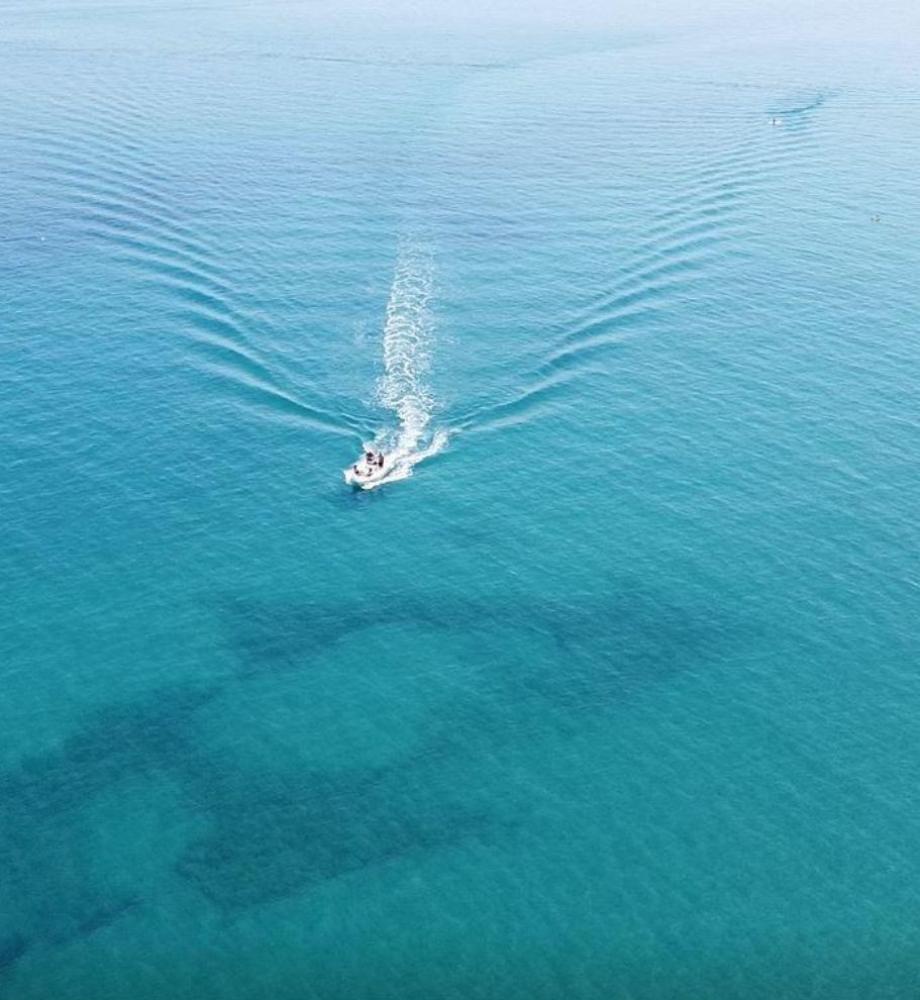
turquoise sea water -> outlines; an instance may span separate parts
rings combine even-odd
[[[920,361],[920,25],[910,5],[697,5],[439,10],[433,7],[16,0],[0,4],[0,316],[0,581],[0,995],[17,1000],[238,1000],[685,1000],[689,998],[912,998],[920,995],[920,530],[918,365]],[[420,460],[408,478],[368,493],[346,489],[340,472],[373,437]]]

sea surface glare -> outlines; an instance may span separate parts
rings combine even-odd
[[[920,988],[920,9],[912,2],[741,0],[457,4],[369,0],[0,0],[0,998],[20,1000],[918,1000]],[[342,482],[365,442],[394,456],[392,479],[369,491]]]

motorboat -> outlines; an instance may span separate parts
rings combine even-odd
[[[393,469],[394,462],[391,456],[387,456],[383,452],[371,449],[366,449],[358,461],[344,470],[344,478],[346,483],[362,489],[370,489],[380,484],[389,474]]]

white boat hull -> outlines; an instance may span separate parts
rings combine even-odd
[[[386,456],[382,466],[375,462],[368,462],[363,456],[360,461],[345,469],[343,475],[347,484],[366,490],[372,489],[382,484],[393,470],[393,461]]]

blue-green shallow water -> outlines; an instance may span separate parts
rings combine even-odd
[[[831,6],[806,18],[791,7],[589,10],[348,8],[301,4],[60,3],[2,3],[0,476],[3,615],[0,637],[0,995],[18,1000],[275,997],[284,1000],[907,998],[920,996],[920,678],[918,533],[920,185],[920,32],[911,7]],[[368,494],[346,491],[339,476],[365,439],[400,422],[382,402],[392,372],[448,446],[404,480]]]

